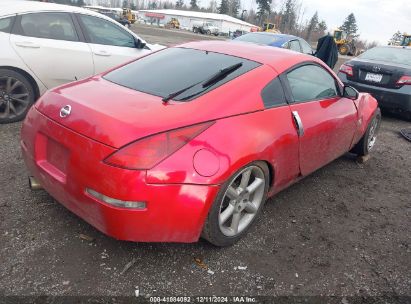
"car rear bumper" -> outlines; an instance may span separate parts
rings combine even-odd
[[[126,170],[109,166],[100,161],[107,155],[113,152],[113,148],[94,141],[70,130],[45,117],[32,107],[23,125],[21,144],[24,160],[30,173],[36,178],[47,192],[68,209],[102,232],[114,238],[121,240],[149,242],[194,242],[198,240],[209,208],[217,194],[220,186],[208,185],[166,184],[149,184],[145,183],[146,171]],[[126,201],[137,201],[146,203],[146,209],[131,209],[119,208],[101,201],[87,193],[85,189],[91,189],[109,197]]]
[[[411,86],[404,86],[398,89],[383,88],[379,87],[356,82],[349,81],[344,73],[338,73],[338,76],[342,81],[345,85],[351,86],[362,92],[370,93],[373,97],[377,99],[378,103],[381,108],[391,109],[394,110],[407,111],[411,112]]]

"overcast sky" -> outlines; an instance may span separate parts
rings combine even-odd
[[[343,22],[347,15],[353,12],[356,18],[361,38],[370,41],[377,41],[382,44],[386,44],[387,42],[397,30],[410,33],[411,31],[411,0],[300,0],[305,11],[304,18],[310,18],[317,9],[320,19],[325,19],[330,31],[340,26]],[[248,10],[252,7],[256,8],[255,0],[242,0],[242,4],[243,8]],[[281,6],[284,0],[273,0],[274,7],[277,11]],[[202,6],[208,6],[209,0],[200,0]],[[217,0],[217,4],[221,1]]]

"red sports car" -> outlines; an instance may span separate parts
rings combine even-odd
[[[376,100],[368,94],[360,94],[350,87],[345,87],[329,68],[314,57],[286,50],[257,45],[207,41],[189,43],[154,53],[100,75],[59,87],[46,93],[30,110],[22,128],[21,145],[25,161],[32,176],[30,180],[33,186],[41,186],[66,207],[102,232],[117,239],[147,242],[195,242],[201,236],[216,245],[224,246],[232,244],[245,234],[260,212],[266,199],[307,175],[349,151],[362,155],[368,154],[374,145],[381,117]]]

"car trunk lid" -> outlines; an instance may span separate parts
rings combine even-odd
[[[119,148],[133,141],[149,135],[177,128],[233,115],[260,110],[257,104],[251,106],[249,102],[236,103],[231,107],[221,107],[221,104],[209,102],[212,97],[218,98],[217,89],[190,102],[175,102],[163,103],[161,97],[148,94],[117,85],[99,77],[94,77],[89,79],[59,87],[45,94],[36,104],[37,110],[58,123],[87,137],[115,148]],[[61,117],[60,113],[67,114],[67,106],[71,106],[71,110],[69,115]],[[228,93],[224,93],[229,98],[234,98]],[[250,100],[246,93],[243,98]],[[236,92],[232,88],[226,92]],[[254,94],[252,89],[249,94]],[[225,85],[230,87],[230,83]]]
[[[365,60],[352,60],[349,64],[353,66],[354,73],[353,77],[348,77],[353,81],[375,86],[389,88],[397,88],[396,82],[410,69],[405,65],[398,64],[392,63],[388,63],[379,61]]]

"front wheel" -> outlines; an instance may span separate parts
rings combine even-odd
[[[347,55],[350,51],[350,49],[348,45],[346,44],[344,44],[340,46],[339,49],[339,53],[342,55]]]
[[[354,147],[351,151],[351,152],[356,154],[359,156],[364,156],[368,155],[375,145],[377,137],[381,122],[381,112],[379,108],[378,108],[367,129],[367,130],[364,135],[361,139]]]
[[[266,199],[269,186],[269,173],[267,165],[263,162],[253,162],[238,171],[223,185],[212,206],[203,229],[202,237],[206,239],[211,243],[217,246],[228,246],[233,244],[239,240],[248,230],[260,212]]]

